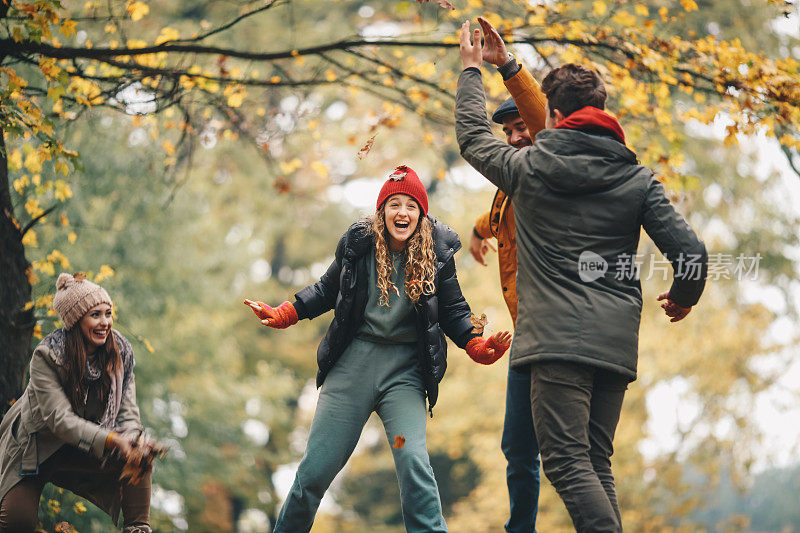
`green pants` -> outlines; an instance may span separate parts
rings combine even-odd
[[[424,388],[415,345],[381,344],[355,339],[328,375],[323,385],[311,427],[306,451],[274,529],[274,533],[292,533],[307,532],[311,529],[316,511],[326,490],[352,454],[365,424],[373,410],[381,417],[390,444],[396,444],[395,437],[402,435],[406,441],[402,447],[392,449],[400,490],[404,523],[408,532],[447,532],[437,486],[431,467],[426,445],[426,429],[427,417]]]

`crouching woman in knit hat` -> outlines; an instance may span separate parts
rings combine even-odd
[[[134,447],[148,445],[139,439],[142,429],[135,393],[133,352],[130,343],[112,327],[112,302],[107,292],[81,275],[60,274],[53,305],[64,325],[44,338],[34,351],[30,365],[30,380],[21,398],[13,404],[0,425],[0,533],[33,532],[37,526],[40,495],[46,483],[51,482],[91,501],[117,521],[122,510],[125,533],[149,533],[150,472],[146,471],[136,485],[120,480],[122,467],[129,458]]]
[[[274,529],[275,533],[308,532],[325,491],[352,454],[365,423],[373,411],[379,415],[392,448],[400,490],[404,525],[409,532],[447,532],[437,488],[426,447],[426,399],[431,410],[438,397],[438,385],[446,369],[446,334],[478,363],[489,364],[502,357],[512,337],[505,331],[486,339],[473,331],[470,308],[461,293],[453,256],[461,246],[456,232],[428,215],[428,195],[416,173],[405,165],[396,169],[380,190],[375,215],[354,223],[339,241],[332,264],[318,282],[298,291],[295,303],[285,302],[277,308],[246,300],[267,327],[286,328],[302,318],[311,319],[333,309],[333,321],[319,347],[317,383],[321,390],[303,459]]]

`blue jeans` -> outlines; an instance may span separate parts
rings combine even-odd
[[[505,531],[512,533],[535,533],[535,525],[538,507],[540,481],[539,448],[533,424],[531,409],[531,378],[529,369],[524,369],[522,373],[509,367],[507,390],[505,420],[501,444],[502,450],[507,460],[507,482],[510,504],[510,517],[505,526]]]

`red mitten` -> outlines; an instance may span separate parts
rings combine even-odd
[[[276,308],[272,307],[258,300],[257,304],[261,307],[261,310],[253,309],[254,313],[263,321],[268,321],[265,325],[278,329],[284,329],[297,323],[298,321],[298,316],[295,308],[290,302],[286,301]]]
[[[488,365],[494,363],[504,355],[510,345],[497,342],[496,337],[499,334],[495,334],[487,339],[476,337],[470,340],[466,347],[466,351],[472,360],[478,363]]]

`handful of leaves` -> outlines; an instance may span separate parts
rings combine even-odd
[[[136,440],[131,443],[132,448],[121,471],[120,480],[130,485],[137,485],[145,474],[152,469],[152,463],[155,458],[163,458],[170,447],[156,441],[142,432]]]

